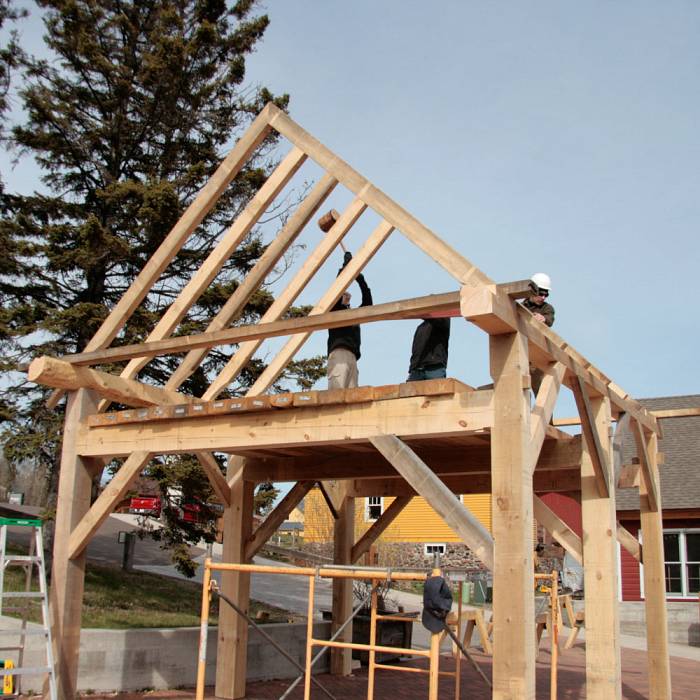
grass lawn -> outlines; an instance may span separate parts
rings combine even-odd
[[[202,587],[200,583],[171,578],[143,572],[124,572],[120,568],[88,563],[86,570],[82,622],[82,628],[126,629],[141,628],[199,626],[200,622]],[[295,617],[285,611],[251,600],[249,613],[254,619],[259,612],[268,613],[265,622],[287,622]],[[5,591],[25,590],[25,573],[20,567],[9,567],[5,572]],[[32,602],[29,618],[31,622],[41,622],[40,603]],[[217,623],[218,603],[217,597],[213,596],[209,621],[212,625]],[[19,613],[10,613],[10,617],[20,617]],[[38,589],[35,574],[33,588]]]

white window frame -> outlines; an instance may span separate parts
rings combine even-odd
[[[688,593],[687,566],[687,548],[684,537],[688,534],[700,534],[700,528],[664,528],[662,532],[662,536],[668,534],[680,534],[679,546],[680,560],[681,570],[681,593],[665,593],[666,599],[685,600],[697,600],[697,593]],[[639,567],[640,575],[640,598],[645,599],[643,565],[640,563]],[[639,541],[643,546],[642,537],[642,532],[640,527],[639,534]],[[665,586],[665,567],[666,563],[664,555],[664,588]]]
[[[379,506],[380,508],[380,517],[384,512],[384,497],[376,496],[366,497],[365,498],[364,518],[365,522],[375,522],[379,518],[370,517],[370,506],[374,507]],[[379,502],[371,503],[370,500],[378,500]]]
[[[435,551],[429,552],[428,549],[429,547],[438,548],[442,549],[438,552],[441,556],[446,554],[447,547],[446,543],[424,543],[424,556],[431,556],[437,552],[433,552]]]

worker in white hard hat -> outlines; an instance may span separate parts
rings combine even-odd
[[[531,295],[523,301],[522,305],[532,313],[538,321],[544,322],[548,326],[552,326],[554,322],[555,312],[553,306],[546,301],[551,289],[551,281],[548,275],[544,273],[539,272],[532,275],[530,281]]]
[[[523,301],[522,305],[532,313],[535,319],[546,324],[548,326],[552,326],[554,322],[555,312],[554,307],[546,301],[550,293],[551,287],[551,281],[548,275],[541,272],[532,275],[530,279],[530,286],[531,292],[530,296]],[[531,364],[530,368],[532,391],[537,394],[541,385],[544,376],[543,372]]]

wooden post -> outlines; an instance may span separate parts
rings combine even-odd
[[[646,617],[648,667],[649,678],[650,700],[671,700],[671,685],[666,602],[662,512],[660,499],[661,487],[656,481],[657,509],[652,509],[648,496],[652,490],[647,482],[647,471],[642,471],[640,481],[640,511],[643,545],[643,569]],[[657,436],[653,434],[647,439],[647,452],[651,477],[658,480],[657,453]]]
[[[354,542],[354,516],[355,510],[353,497],[345,496],[338,511],[338,517],[334,522],[334,564],[352,565],[352,549]],[[333,578],[332,607],[332,634],[334,634],[347,618],[351,615],[353,599],[352,579]],[[331,664],[330,669],[332,674],[346,676],[351,674],[352,659],[350,649],[335,648],[331,649]],[[342,642],[352,642],[352,623],[345,628],[338,640]]]
[[[248,623],[227,605],[221,604],[219,615],[215,696],[223,698],[235,699],[245,697],[247,662]],[[245,548],[252,531],[254,483],[243,479],[243,468],[241,467],[230,481],[231,487],[231,506],[224,509],[222,561],[226,563],[246,563]],[[242,610],[248,611],[250,592],[250,572],[224,571],[221,575],[221,590],[223,594],[235,601]]]
[[[583,535],[586,653],[586,696],[588,700],[619,700],[621,696],[621,679],[619,635],[619,619],[617,595],[618,567],[616,544],[616,520],[614,479],[610,473],[604,474],[610,491],[604,497],[600,492],[600,474],[596,475],[596,460],[600,464],[600,455],[594,455],[596,442],[605,457],[605,466],[612,464],[610,431],[611,419],[609,399],[591,396],[587,401],[590,418],[590,427],[595,434],[595,441],[584,440],[581,467],[581,496]]]
[[[526,337],[517,333],[490,336],[490,364],[494,387],[494,421],[491,433],[492,489],[492,531],[494,540],[493,599],[494,620],[493,643],[493,700],[533,700],[535,696],[535,646],[532,631],[535,627],[534,610],[532,525],[533,517],[533,490],[530,469],[530,413],[529,380],[529,369]]]
[[[74,559],[69,559],[69,542],[71,533],[90,508],[92,477],[89,463],[78,456],[76,446],[78,423],[91,413],[96,412],[98,399],[94,393],[84,389],[69,393],[66,411],[58,492],[50,596],[53,625],[53,639],[56,662],[58,692],[60,700],[72,700],[76,697],[80,638],[86,555],[84,551]]]

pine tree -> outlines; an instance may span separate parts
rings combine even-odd
[[[45,389],[27,384],[15,371],[33,357],[44,354],[59,356],[82,349],[219,163],[225,150],[270,99],[285,109],[288,96],[274,97],[266,88],[245,88],[245,57],[254,50],[268,25],[268,17],[257,13],[257,0],[39,0],[46,28],[45,45],[56,60],[23,58],[24,85],[19,94],[27,120],[12,131],[19,152],[32,156],[41,170],[44,189],[29,196],[3,194],[0,236],[9,253],[0,270],[0,336],[2,369],[11,373],[12,382],[1,390],[0,418],[5,421],[5,453],[12,462],[30,458],[55,481],[60,457],[63,412],[47,410]],[[274,142],[268,140],[231,186],[127,324],[117,342],[132,343],[143,340],[172,299],[210,251],[214,242],[265,180],[274,164]],[[260,234],[254,230],[181,324],[178,333],[201,332],[265,249]],[[186,456],[153,463],[150,468],[166,499],[208,501],[211,491],[194,459]],[[173,514],[160,536],[174,550],[183,569],[192,572],[183,553],[186,543],[213,536],[213,528],[205,524],[183,524]],[[182,389],[198,396],[229,357],[216,349]],[[177,365],[177,357],[154,360],[139,374],[142,380],[161,384]],[[286,378],[307,386],[323,372],[320,360],[295,363]],[[241,320],[252,323],[271,305],[272,295],[263,289],[249,301]],[[241,393],[264,368],[261,360],[250,363],[231,391]]]

